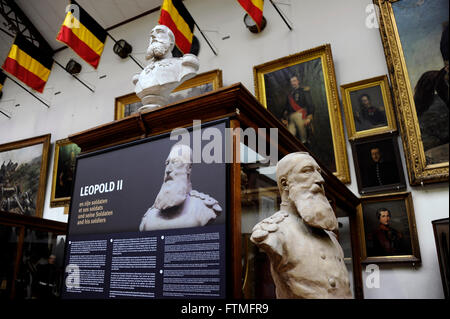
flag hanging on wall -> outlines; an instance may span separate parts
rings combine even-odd
[[[27,85],[38,92],[42,93],[49,76],[53,63],[52,53],[50,53],[43,51],[30,42],[20,34],[17,34],[6,59],[2,67],[4,70],[14,76]]]
[[[182,2],[182,0],[164,0],[161,9],[160,17],[158,23],[167,26],[174,33],[176,41],[176,45],[179,50],[184,54],[188,53],[190,52],[193,39],[193,34],[195,22],[190,14]]]
[[[56,39],[62,42],[71,48],[84,60],[95,68],[97,68],[104,48],[104,44],[106,40],[107,33],[105,29],[100,25],[80,6],[75,1],[71,1],[71,4],[77,6],[77,10],[69,10],[58,34]]]
[[[263,18],[263,14],[264,0],[237,0],[244,9],[248,14],[255,22],[260,32],[262,24]]]

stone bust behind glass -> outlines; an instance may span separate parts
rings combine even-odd
[[[208,195],[192,189],[191,179],[192,163],[192,151],[189,146],[181,144],[175,144],[171,150],[165,164],[166,165],[163,183],[154,203],[147,211],[142,218],[139,229],[143,231],[166,229],[196,227],[204,226],[213,222],[217,217],[221,213],[222,209],[217,200]]]
[[[167,103],[167,98],[171,92],[183,82],[195,76],[199,68],[199,60],[194,54],[186,54],[180,58],[173,58],[172,53],[175,43],[175,39],[174,35],[170,29],[163,25],[156,25],[151,31],[149,44],[145,58],[150,61],[143,71],[133,77],[133,84],[135,84],[135,93],[141,100],[143,105],[139,110],[139,112],[160,107]]]
[[[343,251],[337,240],[336,235],[332,232],[338,228],[337,220],[324,192],[323,183],[319,165],[308,153],[302,152],[290,153],[278,162],[276,170],[277,182],[281,196],[280,211],[258,223],[252,230],[251,241],[266,253],[270,260],[271,272],[276,288],[276,296],[280,299],[303,298],[307,299],[352,298],[350,287],[348,272],[345,265]]]

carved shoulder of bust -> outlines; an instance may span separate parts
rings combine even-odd
[[[211,221],[215,220],[222,211],[222,209],[217,200],[206,194],[199,192],[193,189],[189,194],[193,200],[200,204],[194,205],[195,211],[197,218],[202,225],[206,225]]]
[[[181,71],[179,75],[179,81],[182,82],[194,77],[199,68],[199,61],[198,57],[192,54],[185,54],[181,59]]]
[[[188,67],[190,67],[198,69],[199,65],[199,60],[197,56],[193,54],[188,54],[190,53],[186,54],[182,57],[182,65]]]
[[[252,230],[251,241],[265,250],[269,253],[273,253],[280,256],[282,255],[282,249],[283,245],[279,237],[283,236],[280,231],[280,225],[289,215],[287,212],[279,211],[273,215],[263,220],[257,224],[255,226]]]
[[[154,216],[159,213],[161,211],[153,206],[152,207],[148,209],[142,218],[141,221],[139,228],[140,231],[144,231],[146,226],[146,222],[150,219],[152,215]]]
[[[219,215],[222,211],[222,209],[217,200],[206,194],[199,192],[195,190],[191,190],[190,192],[190,196],[201,199],[202,200],[204,205],[213,210],[216,215]]]

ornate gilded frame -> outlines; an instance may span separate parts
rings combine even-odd
[[[173,93],[184,90],[211,83],[214,91],[223,86],[222,85],[222,71],[218,69],[206,72],[197,75],[193,78],[184,82],[178,87],[173,91]],[[118,120],[124,118],[125,106],[129,104],[139,102],[139,98],[137,97],[135,93],[131,93],[120,97],[115,98],[115,116],[114,120]]]
[[[375,77],[343,85],[341,85],[341,92],[343,103],[344,112],[349,140],[352,140],[365,137],[389,132],[393,132],[397,130],[396,122],[390,91],[387,75]],[[350,94],[353,92],[369,88],[375,87],[379,85],[381,92],[387,121],[387,125],[366,130],[356,131],[353,108]]]
[[[403,144],[410,184],[415,185],[447,181],[449,176],[449,162],[427,165],[424,150],[422,143],[421,134],[415,106],[413,96],[413,91],[411,87],[402,47],[392,6],[397,0],[372,0],[380,9],[380,18],[379,20],[380,32],[390,76]]]
[[[56,197],[57,174],[59,167],[60,150],[61,148],[71,144],[75,144],[69,141],[69,139],[63,139],[55,142],[54,160],[53,165],[52,185],[51,192],[50,207],[54,207],[69,206],[71,197],[70,196],[66,197]],[[79,155],[79,152],[76,154],[75,155]],[[69,213],[66,210],[65,213]]]
[[[339,100],[332,53],[330,43],[320,46],[256,66],[253,67],[254,75],[254,81],[256,96],[262,105],[267,108],[266,90],[264,78],[265,74],[286,68],[298,64],[310,61],[314,59],[320,58],[322,63],[322,68],[325,84],[325,88],[328,105],[329,118],[334,148],[334,155],[336,166],[335,176],[339,178],[344,183],[351,183],[346,146]]]
[[[45,199],[45,195],[47,176],[48,159],[50,148],[50,140],[51,134],[47,134],[40,136],[31,138],[12,142],[0,145],[0,153],[8,151],[18,150],[24,148],[40,144],[42,144],[41,162],[40,169],[39,178],[37,182],[38,184],[38,190],[36,198],[35,217],[39,217],[42,218],[43,214],[43,208]]]
[[[407,192],[384,194],[361,197],[361,203],[358,207],[357,218],[357,222],[359,226],[361,246],[361,263],[398,263],[402,262],[417,263],[421,262],[420,248],[419,245],[414,210],[411,193]],[[367,257],[367,249],[364,221],[363,205],[367,203],[379,203],[393,201],[397,201],[402,200],[405,202],[406,212],[408,219],[408,224],[411,241],[412,255],[380,256],[375,256]]]

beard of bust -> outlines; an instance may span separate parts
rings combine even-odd
[[[305,223],[313,227],[320,228],[332,231],[337,228],[337,221],[332,208],[325,195],[323,187],[317,184],[314,184],[309,188],[302,185],[294,185],[289,188],[289,198],[295,205],[299,214]]]
[[[159,59],[163,57],[167,54],[170,47],[170,43],[165,43],[154,40],[149,46],[147,50],[147,58],[149,59],[154,57],[155,58]]]
[[[162,211],[163,210],[183,204],[192,188],[189,178],[188,174],[184,172],[173,172],[167,175],[155,200],[154,207]]]

